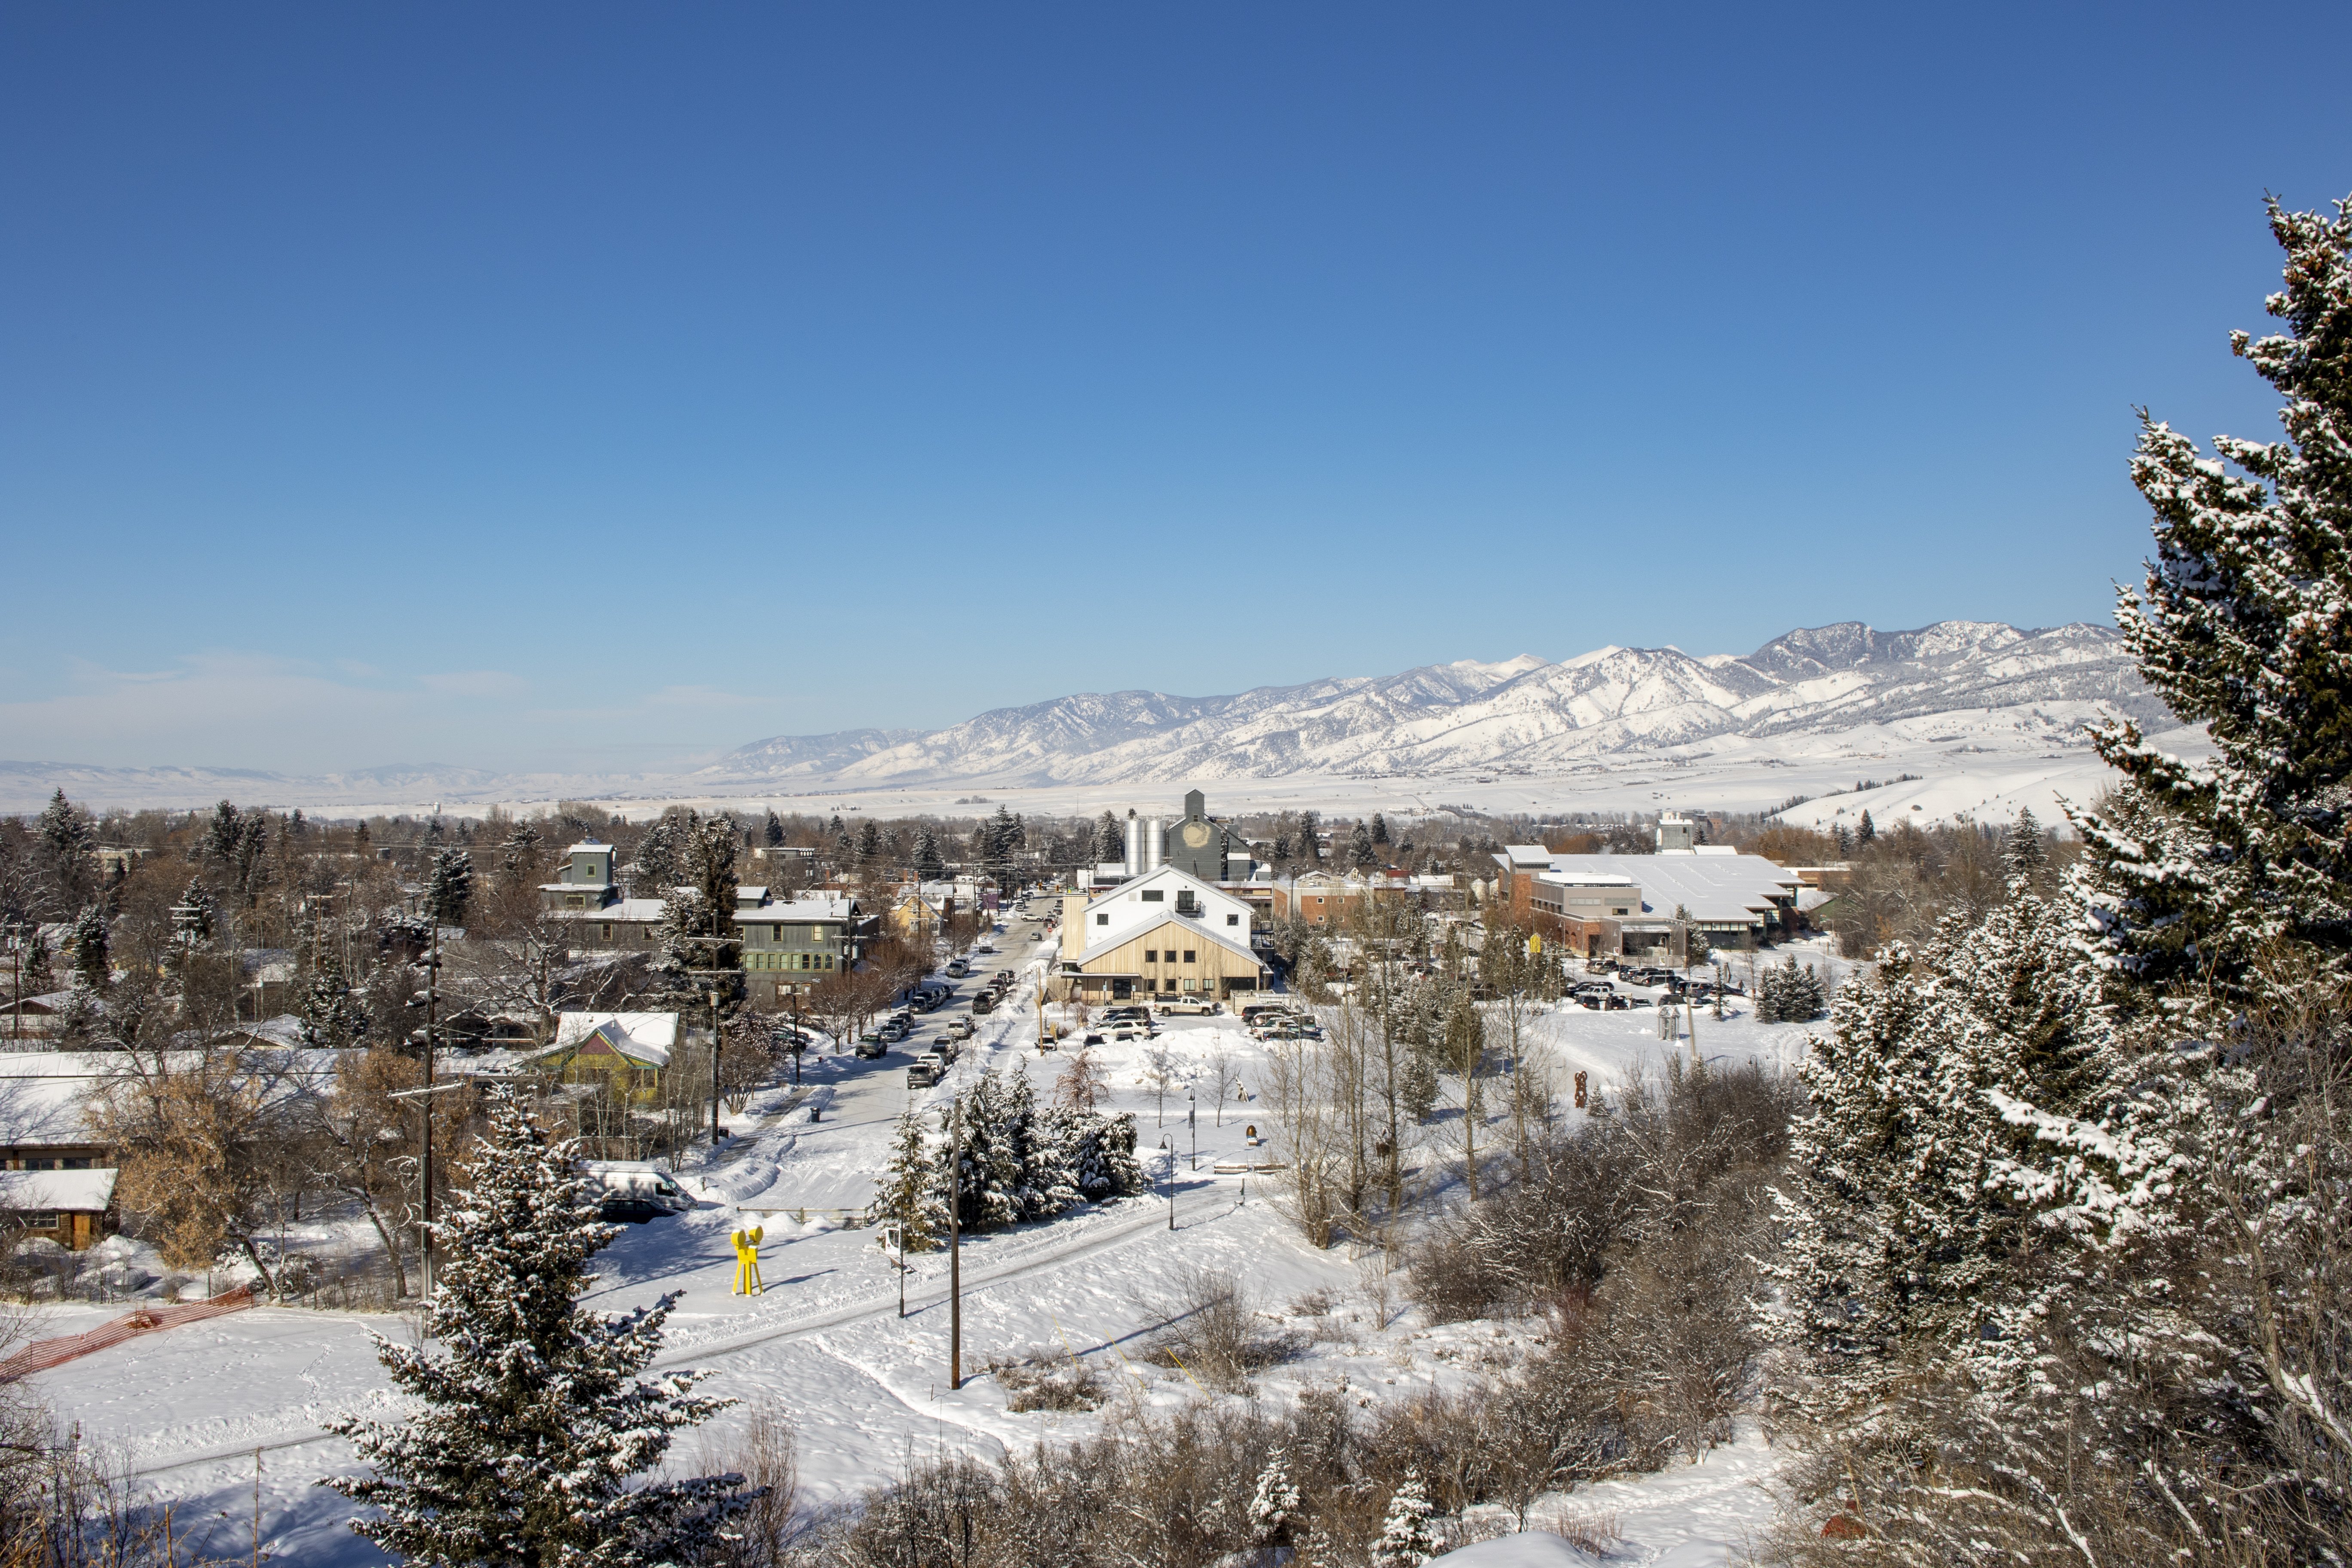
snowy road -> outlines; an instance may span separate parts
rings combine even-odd
[[[987,1456],[1095,1429],[1093,1416],[1009,1414],[987,1360],[1050,1344],[1097,1360],[1116,1386],[1148,1407],[1179,1405],[1195,1396],[1181,1376],[1141,1363],[1132,1346],[1171,1310],[1171,1278],[1188,1265],[1231,1269],[1264,1311],[1297,1323],[1299,1300],[1323,1292],[1340,1305],[1313,1326],[1314,1348],[1260,1381],[1269,1400],[1335,1384],[1366,1404],[1450,1382],[1519,1330],[1508,1324],[1429,1325],[1372,1310],[1374,1285],[1344,1251],[1310,1249],[1265,1199],[1262,1184],[1207,1174],[1214,1161],[1240,1154],[1252,1106],[1223,1120],[1204,1100],[1198,1127],[1202,1174],[1180,1172],[1174,1232],[1162,1193],[970,1241],[963,1251],[965,1386],[949,1389],[945,1258],[910,1258],[907,1319],[898,1318],[897,1278],[875,1235],[763,1211],[765,1295],[733,1296],[730,1230],[751,1216],[726,1202],[625,1231],[599,1262],[593,1306],[619,1311],[679,1290],[662,1364],[708,1367],[713,1393],[781,1405],[798,1429],[807,1497],[817,1504],[854,1495],[918,1458],[961,1450]],[[392,1413],[368,1331],[404,1339],[414,1328],[399,1316],[264,1308],[136,1340],[27,1381],[59,1413],[219,1530],[219,1550],[246,1555],[258,1452],[264,1541],[279,1558],[341,1568],[382,1561],[344,1527],[350,1505],[311,1483],[352,1466],[349,1446],[320,1432],[320,1422],[344,1413]],[[903,1052],[875,1065],[830,1058],[808,1064],[809,1091],[829,1106],[817,1124],[787,1113],[720,1171],[749,1210],[835,1207],[879,1169],[902,1109],[939,1103],[981,1071],[1020,1064],[1045,1098],[1061,1058],[1034,1052],[1036,1015],[1026,997],[982,1021],[950,1084],[908,1094]],[[1635,1561],[1720,1564],[1768,1508],[1749,1481],[1774,1463],[1751,1436],[1737,1448],[1608,1493]],[[1654,1015],[1565,1010],[1544,1015],[1534,1029],[1562,1066],[1596,1072],[1600,1087],[1662,1053]],[[1116,1110],[1135,1112],[1147,1152],[1165,1136],[1189,1151],[1182,1086],[1165,1110],[1141,1083],[1140,1045],[1104,1047]],[[1208,1055],[1221,1046],[1242,1058],[1252,1080],[1263,1058],[1231,1017],[1171,1019],[1161,1039],[1198,1084]],[[1802,1030],[1701,1016],[1701,1048],[1711,1058],[1792,1058]],[[678,1468],[721,1468],[745,1413],[735,1410],[679,1447]],[[49,1309],[39,1332],[84,1329],[120,1309]],[[735,1124],[758,1129],[784,1100],[772,1091]],[[1045,952],[1024,944],[994,963],[1018,970]],[[954,1013],[943,1010],[909,1041],[919,1049]],[[1444,1155],[1443,1130],[1430,1129],[1429,1152]]]

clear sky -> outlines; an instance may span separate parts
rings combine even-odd
[[[1189,693],[1619,643],[1738,652],[1801,624],[2102,620],[2145,550],[2146,517],[2125,477],[2137,403],[2197,436],[2273,433],[2273,404],[2225,344],[2278,280],[2261,195],[2314,207],[2352,191],[2352,5],[2300,6],[848,5],[10,5],[0,16],[0,759],[319,769],[430,760],[504,769],[646,765],[775,733],[948,723],[988,707],[1132,686]]]

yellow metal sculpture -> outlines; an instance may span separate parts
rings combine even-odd
[[[764,1228],[756,1226],[732,1233],[732,1239],[738,1259],[735,1293],[751,1295],[762,1294],[763,1285],[760,1272],[758,1252]]]

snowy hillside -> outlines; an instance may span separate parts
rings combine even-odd
[[[2029,631],[1999,623],[1954,621],[1893,634],[1853,622],[1790,632],[1744,656],[1611,647],[1554,663],[1534,657],[1428,666],[1385,677],[1344,677],[1205,698],[1142,691],[1081,693],[988,712],[937,731],[869,729],[763,739],[685,770],[499,774],[428,763],[308,777],[232,770],[0,763],[0,811],[35,811],[57,787],[89,806],[203,806],[218,798],[325,811],[398,811],[589,798],[639,811],[674,801],[831,799],[835,811],[887,795],[898,810],[939,809],[971,788],[1029,793],[1037,810],[1087,810],[1181,783],[1217,784],[1226,809],[1302,804],[1410,808],[1432,799],[1518,810],[1567,805],[1643,809],[1671,793],[1684,805],[1751,810],[1870,776],[1969,774],[1945,793],[1969,805],[1998,796],[2045,811],[2059,792],[2087,799],[2104,778],[2084,741],[2087,725],[2128,716],[2154,732],[2174,724],[2141,684],[2113,628],[2084,624]],[[1510,798],[1489,800],[1477,786],[1502,784]]]
[[[1435,774],[1453,770],[1556,771],[1722,739],[1827,736],[1863,727],[1950,717],[1929,744],[1988,735],[2044,746],[2078,743],[2084,724],[2123,715],[2164,724],[2111,629],[2084,624],[2032,632],[1996,623],[1948,622],[1910,632],[1883,633],[1856,622],[1790,633],[1746,657],[1696,658],[1676,648],[1606,648],[1553,664],[1528,656],[1494,665],[1465,661],[1376,679],[1333,679],[1204,699],[1150,692],[1087,693],[988,713],[830,767],[815,761],[779,770],[773,760],[798,748],[838,755],[811,742],[779,737],[743,748],[689,777],[703,788],[822,782],[836,788],[994,784],[1006,787],[1346,774]]]

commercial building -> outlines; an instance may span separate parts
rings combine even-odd
[[[1147,995],[1221,999],[1265,987],[1271,973],[1253,944],[1255,915],[1248,902],[1171,866],[1164,865],[1111,888],[1066,895],[1063,901],[1061,960],[1055,982],[1057,994],[1090,1001],[1108,1001]]]
[[[1653,954],[1679,959],[1694,933],[1713,949],[1750,950],[1800,931],[1804,923],[1798,903],[1805,883],[1797,872],[1729,847],[1700,844],[1690,820],[1668,812],[1658,826],[1659,851],[1654,855],[1556,854],[1540,845],[1511,845],[1496,854],[1497,901],[1514,922],[1531,927],[1586,955]]]

